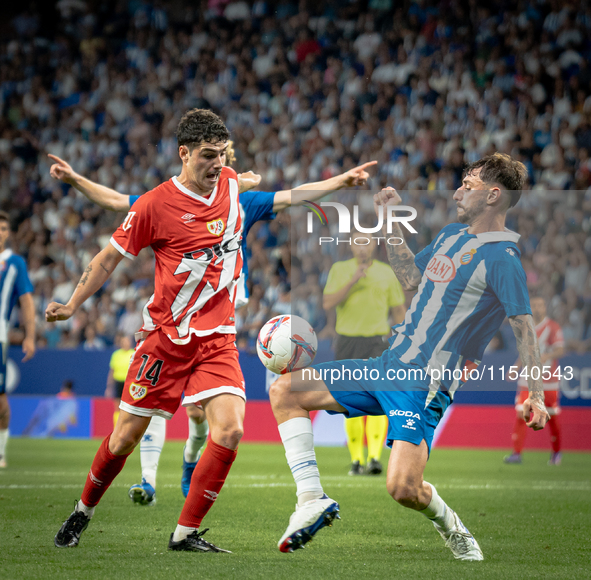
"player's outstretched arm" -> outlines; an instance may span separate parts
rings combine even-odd
[[[47,321],[51,322],[69,319],[80,306],[104,284],[124,256],[109,243],[107,247],[97,254],[90,263],[84,272],[72,296],[66,306],[52,301],[46,308],[45,316]]]
[[[323,181],[304,184],[291,190],[284,190],[276,192],[273,201],[273,212],[277,212],[293,205],[300,205],[306,201],[314,201],[342,188],[364,185],[370,176],[366,169],[377,164],[377,161],[370,161],[346,172]]]
[[[529,395],[523,405],[523,414],[528,426],[535,430],[543,429],[549,418],[544,402],[544,396],[539,346],[532,316],[528,314],[515,316],[508,318],[516,338],[517,347],[524,369],[527,373]],[[537,379],[532,378],[535,374]]]
[[[115,190],[99,184],[88,179],[75,172],[67,162],[52,154],[47,155],[55,162],[50,168],[50,174],[53,178],[58,179],[70,185],[79,191],[89,199],[101,207],[113,211],[119,211],[126,212],[130,210],[129,196],[120,193]]]
[[[404,290],[409,291],[416,289],[420,283],[422,276],[421,272],[415,263],[415,256],[408,246],[403,236],[402,231],[398,223],[393,223],[391,234],[386,232],[388,236],[399,238],[403,240],[403,243],[399,245],[386,244],[388,259],[391,266],[399,282]],[[402,200],[396,190],[390,187],[386,187],[374,196],[374,208],[379,218],[380,206],[385,215],[387,206],[400,204]],[[384,229],[386,226],[386,220],[384,220]]]

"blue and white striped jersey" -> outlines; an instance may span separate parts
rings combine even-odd
[[[33,286],[30,281],[24,259],[20,256],[14,254],[9,248],[0,253],[0,343],[8,343],[8,338],[9,322],[12,311],[19,297],[24,294],[33,292]]]
[[[531,314],[525,274],[516,243],[520,235],[509,230],[472,235],[465,224],[450,224],[441,230],[433,242],[415,257],[415,264],[423,274],[419,287],[403,322],[393,328],[395,334],[391,339],[391,348],[402,362],[419,366],[429,372],[436,367],[439,371],[472,368],[480,363],[486,346],[497,331],[506,316]],[[460,381],[451,379],[449,371],[440,385],[452,392],[460,386]]]

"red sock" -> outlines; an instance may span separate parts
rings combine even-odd
[[[551,443],[554,454],[560,452],[561,448],[561,427],[558,415],[552,415],[548,421],[548,425],[550,429],[551,437]]]
[[[92,507],[96,506],[112,482],[122,469],[129,454],[118,456],[113,455],[109,450],[109,446],[110,434],[102,443],[96,454],[86,481],[84,489],[81,498],[82,503],[87,506]]]
[[[523,449],[526,436],[527,432],[527,426],[525,420],[520,418],[516,418],[512,436],[513,444],[513,448],[515,453],[520,454]]]
[[[178,522],[182,526],[198,528],[220,492],[238,451],[226,448],[210,440],[198,463],[192,475],[190,489]]]

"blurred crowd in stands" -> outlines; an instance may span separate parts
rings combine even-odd
[[[141,324],[141,308],[152,293],[153,259],[148,249],[135,262],[124,261],[106,288],[68,323],[46,326],[42,314],[49,300],[67,301],[86,264],[105,243],[124,216],[102,210],[65,185],[50,179],[48,152],[64,158],[81,174],[127,194],[140,194],[181,171],[174,131],[181,113],[192,107],[210,107],[224,118],[235,142],[237,171],[253,170],[262,175],[261,189],[273,191],[327,178],[365,161],[378,160],[370,188],[391,185],[404,192],[403,200],[417,209],[419,234],[409,238],[414,250],[422,249],[456,213],[451,194],[460,183],[463,166],[494,150],[509,153],[526,163],[531,185],[510,215],[508,226],[521,234],[522,257],[531,290],[548,298],[551,315],[562,324],[569,350],[591,349],[591,2],[561,0],[501,0],[490,7],[474,0],[368,0],[278,0],[183,2],[148,0],[60,0],[54,5],[34,6],[0,23],[0,206],[11,214],[15,231],[12,247],[27,258],[39,317],[38,333],[41,346],[100,348],[110,345],[117,330],[132,334]],[[322,286],[333,260],[348,257],[344,248],[311,262],[306,256],[315,249],[295,244],[297,228],[305,227],[305,210],[294,208],[271,223],[257,224],[250,233],[250,304],[238,314],[241,346],[251,344],[261,325],[272,315],[292,310],[306,318],[327,337],[332,332],[321,302]],[[367,199],[369,194],[354,191],[345,195]]]

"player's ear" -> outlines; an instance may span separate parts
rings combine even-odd
[[[500,200],[502,193],[501,189],[498,187],[492,187],[488,192],[487,197],[487,201],[489,205],[492,205],[496,203]]]
[[[186,145],[182,145],[180,146],[179,147],[179,155],[183,163],[187,163],[190,157],[190,153],[189,149]]]

